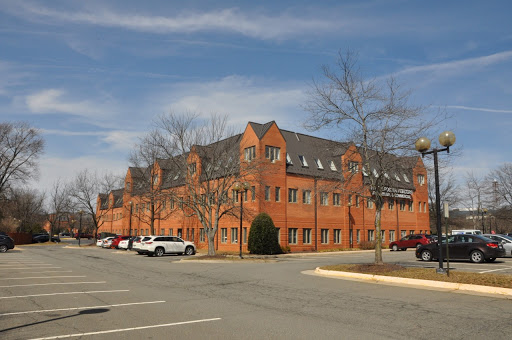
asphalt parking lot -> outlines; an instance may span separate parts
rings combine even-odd
[[[476,303],[485,305],[486,297],[457,294],[400,287],[380,286],[359,282],[335,280],[300,274],[304,270],[327,264],[372,262],[374,253],[370,251],[335,253],[291,254],[282,256],[267,263],[206,263],[180,261],[191,257],[170,255],[159,258],[136,255],[132,252],[91,247],[71,248],[69,244],[41,245],[14,250],[0,255],[0,339],[51,339],[74,338],[115,339],[165,339],[174,338],[197,339],[239,339],[330,338],[340,337],[406,339],[410,338],[406,326],[422,318],[424,313],[446,310],[446,314],[428,315],[432,321],[455,323],[459,316]],[[452,270],[476,271],[480,273],[493,272],[512,275],[512,257],[492,263],[478,264],[461,261],[451,263]],[[413,250],[394,252],[386,250],[382,253],[385,261],[411,266],[437,267],[437,262],[425,262],[415,259]],[[509,300],[493,300],[493,304],[484,307],[482,314],[491,317],[493,308],[498,307],[512,312]],[[383,335],[391,321],[401,330],[389,336]],[[461,338],[467,335],[465,329],[446,338]],[[496,335],[508,330],[509,326],[492,328]],[[361,329],[361,323],[373,323],[374,329]],[[481,326],[491,321],[483,319],[470,321]],[[407,307],[413,301],[413,306],[422,305],[420,309]],[[384,315],[378,310],[387,310],[389,314]],[[460,302],[463,310],[455,307]]]

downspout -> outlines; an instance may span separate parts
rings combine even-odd
[[[315,228],[315,251],[318,251],[318,221],[317,194],[317,179],[315,176],[314,181],[314,208]]]

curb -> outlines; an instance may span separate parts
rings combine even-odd
[[[384,282],[406,284],[431,288],[441,288],[462,291],[462,292],[466,291],[482,293],[503,295],[507,297],[512,297],[512,289],[506,288],[457,283],[446,282],[427,280],[403,278],[387,276],[347,272],[323,270],[317,267],[314,272],[321,275],[338,277],[342,277],[372,281],[377,282]]]

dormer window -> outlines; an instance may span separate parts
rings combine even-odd
[[[155,174],[153,180],[153,185],[157,185],[158,183],[159,178],[158,174]]]
[[[330,164],[330,169],[333,171],[337,171],[337,169],[335,164],[331,159]]]
[[[322,170],[324,169],[322,164],[320,160],[319,159],[315,159],[315,162],[318,169],[322,169]]]
[[[384,175],[386,179],[390,179],[389,175],[386,173],[384,173]]]
[[[404,177],[405,182],[410,183],[409,179],[408,179],[407,175],[403,174],[403,179]]]
[[[126,190],[129,191],[131,190],[131,184],[132,183],[128,182],[126,184]]]
[[[256,157],[255,148],[255,146],[250,146],[252,147],[245,148],[244,151],[244,158],[246,161],[250,161]]]
[[[292,165],[293,165],[293,163],[289,154],[287,152],[286,155],[286,163]]]
[[[373,169],[373,174],[376,179],[377,177],[378,179],[379,175],[376,170],[377,169]]]
[[[420,186],[424,185],[425,183],[425,178],[423,174],[418,174],[417,177],[418,182]]]
[[[308,167],[308,164],[304,156],[302,155],[300,155],[298,156],[301,163],[303,167]]]
[[[399,176],[397,175],[399,174],[395,174],[395,179],[400,182],[401,180]]]
[[[177,180],[178,179],[180,175],[179,172],[177,173],[176,174],[173,179],[173,180]]]
[[[192,163],[190,164],[189,165],[189,171],[190,175],[194,175],[196,172],[196,163]]]
[[[265,157],[271,161],[272,162],[273,162],[280,159],[280,148],[271,146],[265,146]]]

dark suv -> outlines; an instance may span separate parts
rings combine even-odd
[[[394,251],[401,250],[405,250],[408,248],[418,248],[422,245],[428,244],[434,241],[433,235],[421,234],[412,234],[406,236],[398,241],[391,242],[389,245],[389,248]]]
[[[0,253],[2,253],[6,252],[10,249],[13,249],[15,245],[14,244],[14,240],[10,237],[9,236],[4,234],[0,234]]]

